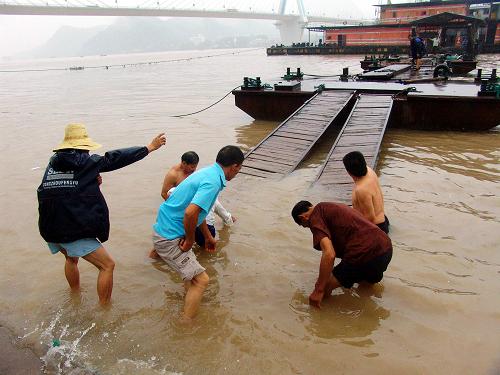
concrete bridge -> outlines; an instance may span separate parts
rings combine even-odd
[[[100,0],[95,1],[67,0],[31,0],[26,4],[13,0],[3,0],[0,4],[0,14],[9,15],[29,15],[98,16],[183,17],[218,18],[275,20],[280,33],[281,39],[284,44],[290,44],[301,40],[304,28],[311,23],[350,24],[366,23],[370,21],[330,17],[323,15],[311,15],[307,14],[302,0],[295,0],[298,13],[286,13],[288,0],[280,0],[277,9],[268,10],[249,5],[253,3],[259,3],[259,1],[247,2],[248,8],[241,6],[241,1],[237,2],[241,8],[221,7],[216,5],[212,0],[204,1],[202,5],[207,5],[211,8],[196,6],[196,0],[187,1],[183,0],[147,0],[140,5],[120,4],[116,0],[112,5]],[[273,4],[272,0],[266,2]]]

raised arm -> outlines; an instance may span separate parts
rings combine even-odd
[[[335,257],[335,251],[333,245],[331,241],[328,237],[323,237],[320,242],[320,246],[322,251],[322,255],[320,263],[318,279],[317,280],[314,291],[310,294],[309,299],[309,303],[313,306],[320,308],[321,302],[325,293],[325,289],[330,278],[331,273],[333,268]]]
[[[148,151],[148,153],[150,153],[160,148],[161,147],[166,144],[166,140],[165,133],[161,133],[155,137],[147,147]]]
[[[109,172],[124,167],[142,159],[151,152],[156,150],[166,143],[166,138],[163,132],[161,133],[153,139],[149,145],[144,147],[134,147],[119,149],[107,152],[106,152],[104,156],[92,155],[99,163],[99,172]]]

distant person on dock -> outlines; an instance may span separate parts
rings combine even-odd
[[[80,287],[78,261],[81,257],[98,268],[97,291],[100,303],[104,305],[110,301],[113,287],[113,273],[115,264],[112,258],[101,244],[109,238],[109,211],[99,187],[101,182],[100,173],[112,171],[126,166],[140,160],[166,143],[166,139],[163,133],[155,137],[147,147],[133,147],[109,151],[103,156],[88,153],[102,146],[90,139],[83,124],[70,124],[66,127],[64,141],[54,149],[55,154],[51,158],[44,174],[42,182],[37,190],[39,207],[39,231],[53,254],[60,252],[65,256],[65,275],[72,290],[77,292]]]
[[[310,229],[313,237],[313,248],[322,251],[318,277],[314,290],[309,297],[309,304],[319,308],[323,299],[331,295],[332,291],[338,287],[351,288],[354,283],[366,282],[372,284],[380,282],[392,258],[392,244],[390,238],[373,224],[368,221],[357,211],[345,205],[329,202],[321,202],[314,206],[309,201],[300,201],[293,208],[291,213],[295,222],[299,225]],[[335,257],[342,258],[341,262],[334,267]]]
[[[439,37],[437,36],[433,37],[435,38],[431,38],[432,46],[432,51],[434,54],[438,53],[439,49]]]
[[[190,321],[197,313],[204,291],[208,285],[209,279],[204,267],[199,264],[192,249],[195,239],[195,233],[196,227],[200,226],[205,239],[205,249],[210,252],[215,252],[216,240],[212,237],[207,226],[205,219],[216,200],[218,195],[226,185],[226,181],[232,180],[240,171],[244,158],[243,152],[237,146],[225,146],[218,153],[215,164],[195,172],[179,184],[168,198],[159,208],[156,222],[153,227],[154,231],[153,238],[154,248],[159,256],[174,270],[182,277],[186,292],[182,317],[182,321]]]
[[[412,59],[412,63],[415,67],[416,71],[420,69],[421,61],[422,57],[426,54],[426,50],[424,42],[420,37],[415,35],[416,36],[409,35],[410,45],[410,50]]]
[[[178,186],[182,181],[194,172],[197,168],[199,161],[199,157],[195,151],[189,151],[184,153],[181,157],[181,162],[177,164],[170,168],[165,177],[164,180],[161,193],[162,198],[165,200],[167,199],[169,190],[174,187]]]
[[[367,166],[364,156],[360,151],[354,151],[344,155],[343,162],[346,170],[353,180],[355,185],[352,191],[352,207],[363,215],[367,220],[376,225],[387,234],[389,231],[389,221],[384,212],[384,201],[382,192],[378,178],[376,174],[371,168]]]

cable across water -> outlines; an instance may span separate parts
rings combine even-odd
[[[12,73],[35,72],[60,71],[80,70],[91,69],[106,69],[119,67],[123,67],[123,68],[136,66],[158,64],[169,63],[202,59],[223,56],[239,54],[243,53],[252,52],[256,50],[260,50],[262,48],[255,48],[242,51],[231,52],[225,53],[208,55],[191,57],[175,59],[143,62],[120,64],[94,65],[96,66],[77,66],[62,68],[54,68],[32,69],[8,70],[0,70],[0,73]]]

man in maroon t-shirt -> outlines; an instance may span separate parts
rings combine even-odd
[[[292,216],[296,223],[304,227],[309,227],[313,235],[313,248],[322,251],[319,274],[314,290],[309,297],[310,304],[319,308],[324,296],[330,295],[333,289],[340,287],[351,288],[353,284],[363,281],[370,283],[376,283],[382,280],[383,275],[392,257],[392,244],[390,238],[378,227],[366,219],[357,211],[343,204],[323,202],[313,206],[309,201],[299,201],[292,210]],[[334,267],[335,256],[343,260]]]

